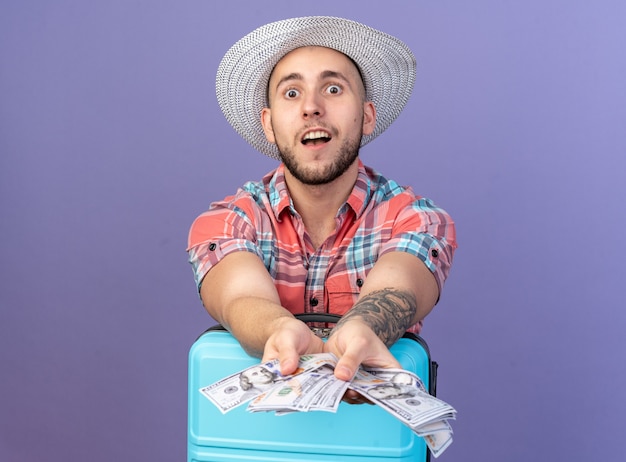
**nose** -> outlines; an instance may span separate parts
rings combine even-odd
[[[307,119],[312,118],[321,117],[323,113],[323,109],[321,100],[318,94],[313,93],[309,93],[303,100],[302,111],[303,118]]]

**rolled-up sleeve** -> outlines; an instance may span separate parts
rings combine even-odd
[[[203,280],[210,269],[231,253],[241,251],[247,251],[261,256],[261,252],[256,245],[256,229],[249,216],[241,205],[241,201],[226,201],[212,203],[209,210],[201,215],[192,223],[189,233],[187,250],[195,281],[199,291]]]
[[[409,253],[414,255],[422,261],[435,277],[440,293],[449,274],[455,249],[457,248],[455,225],[449,214],[444,210],[436,206],[430,199],[418,198],[416,200],[400,209],[394,219],[392,237],[384,244],[381,254],[393,251],[400,251]]]

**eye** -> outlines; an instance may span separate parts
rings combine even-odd
[[[299,96],[299,92],[297,90],[293,89],[288,89],[284,94],[287,99],[293,99]]]
[[[342,88],[338,85],[336,85],[332,84],[334,85],[329,85],[326,90],[327,93],[335,95],[343,93],[342,92]]]

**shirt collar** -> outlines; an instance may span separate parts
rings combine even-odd
[[[277,219],[280,220],[280,215],[287,209],[295,211],[293,207],[285,179],[284,170],[285,169],[284,164],[281,163],[277,169],[265,178],[269,180],[268,187],[269,198],[271,207]]]
[[[346,202],[338,211],[338,215],[346,212],[348,206],[353,210],[357,219],[364,212],[376,187],[376,183],[368,173],[368,169],[358,158],[358,173],[356,181],[352,191]],[[283,212],[287,210],[293,213],[296,213],[291,200],[285,179],[285,166],[281,163],[275,171],[268,174],[265,179],[271,207],[277,219],[280,220]]]

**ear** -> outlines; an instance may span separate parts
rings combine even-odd
[[[271,143],[275,143],[275,138],[271,121],[271,109],[267,108],[262,108],[261,117],[261,123],[267,140]]]
[[[365,102],[364,105],[363,130],[363,135],[367,135],[371,134],[374,130],[376,125],[376,110],[374,104],[371,102]]]

